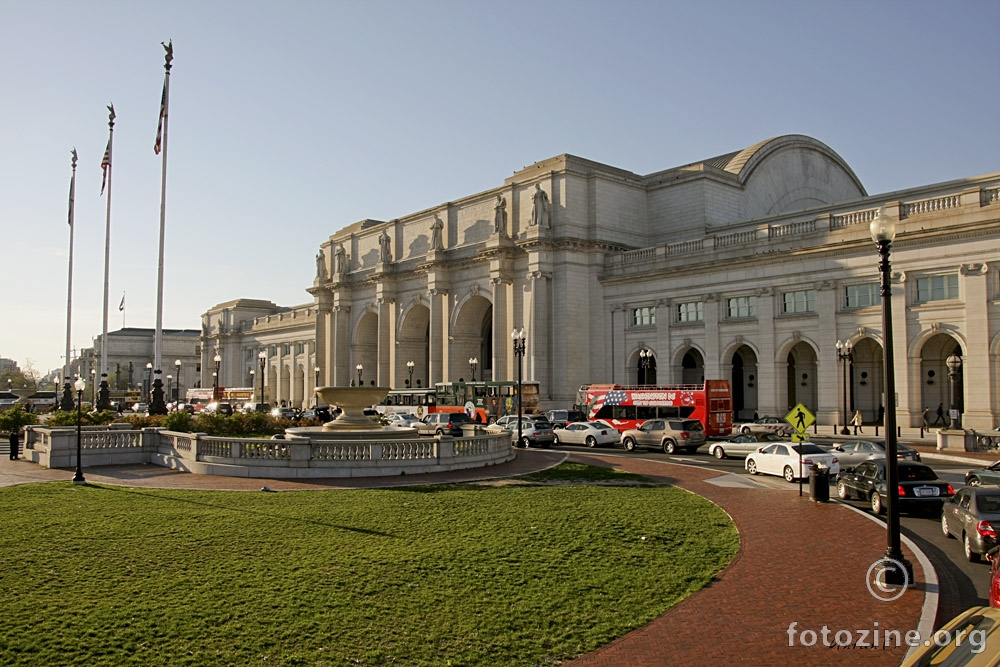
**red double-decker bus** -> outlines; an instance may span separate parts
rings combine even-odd
[[[578,394],[579,409],[587,415],[589,420],[602,420],[612,425],[619,431],[636,428],[649,418],[671,418],[696,419],[701,422],[708,436],[723,436],[731,434],[732,420],[732,400],[729,380],[706,380],[702,385],[639,385],[593,384],[582,386]]]

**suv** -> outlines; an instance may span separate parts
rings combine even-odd
[[[496,425],[512,432],[512,442],[517,446],[527,447],[534,445],[547,448],[555,442],[552,425],[544,415],[522,415],[521,420],[521,437],[520,442],[517,441],[518,433],[518,419],[516,415],[509,415],[497,420]]]
[[[420,421],[413,424],[417,429],[419,435],[445,435],[462,436],[462,425],[472,423],[471,419],[465,412],[438,412],[427,415]]]
[[[679,450],[693,452],[706,441],[704,429],[700,421],[696,420],[668,419],[651,419],[644,422],[639,428],[626,430],[622,435],[622,442],[627,451],[634,451],[638,445],[650,448],[662,448],[663,453],[674,454]]]
[[[564,428],[568,423],[587,420],[584,414],[575,410],[550,410],[545,413],[547,420],[552,424],[553,428]]]

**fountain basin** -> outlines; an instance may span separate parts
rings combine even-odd
[[[381,402],[387,395],[389,391],[389,387],[318,387],[315,392],[327,403],[342,409],[342,414],[336,419],[323,425],[322,431],[369,431],[382,430],[387,429],[364,414],[364,409]],[[414,429],[406,429],[410,434]]]

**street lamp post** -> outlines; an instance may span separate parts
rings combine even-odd
[[[892,319],[890,299],[891,293],[891,275],[890,250],[895,234],[896,223],[886,213],[882,206],[870,222],[871,237],[876,244],[880,258],[879,267],[881,282],[881,296],[884,345],[885,429],[887,513],[887,548],[883,558],[885,582],[896,585],[905,585],[913,583],[913,565],[903,557],[900,545],[900,533],[896,419]],[[903,572],[896,566],[902,566]]]
[[[407,386],[412,389],[413,386],[413,377],[415,362],[409,359],[406,364],[408,371],[408,375]]]
[[[150,399],[150,395],[152,387],[152,363],[147,361],[146,368],[147,375],[144,382],[144,390],[143,402],[149,403]]]
[[[267,354],[265,350],[261,349],[258,355],[260,374],[259,372],[260,390],[260,402],[264,403],[264,379]]]
[[[958,379],[960,370],[962,366],[962,360],[957,354],[953,354],[948,357],[946,361],[949,371],[949,376],[951,388],[951,397],[950,414],[955,416],[951,419],[951,429],[962,429],[961,423],[962,421],[960,410],[960,403]]]
[[[363,369],[363,365],[359,363],[358,365],[357,363],[356,369],[358,377],[358,387],[362,386]]]
[[[167,397],[173,400],[173,395],[171,390],[171,386],[173,378],[169,373],[166,377],[167,379]]]
[[[314,367],[315,380],[314,381],[314,407],[318,407],[318,402],[319,396],[318,392],[319,382],[320,367],[318,365]]]
[[[213,374],[213,400],[218,400],[218,393],[221,362],[222,358],[217,350],[214,357],[215,371]]]
[[[522,364],[525,351],[525,334],[523,328],[519,330],[515,329],[511,333],[511,337],[513,341],[514,353],[517,360],[518,373],[517,384],[517,446],[522,446]]]
[[[181,369],[182,363],[180,359],[176,359],[174,363],[175,369],[175,375],[176,379],[174,401],[179,403],[179,391],[181,384]]]
[[[850,341],[843,342],[838,340],[836,345],[838,360],[842,366],[843,388],[843,418],[841,435],[851,435],[847,425],[849,420],[848,415],[849,408],[848,403],[848,369],[853,360],[852,351],[852,346]]]
[[[473,357],[469,359],[469,361],[471,372],[471,382],[476,382],[476,371],[478,364],[478,358]]]
[[[97,397],[96,392],[97,388],[96,379],[96,369],[91,368],[91,372],[92,380],[91,384],[92,390],[92,409],[96,409],[97,403]]]
[[[638,383],[643,385],[648,384],[648,374],[652,359],[652,352],[644,347],[639,353],[640,359],[640,367],[642,371],[642,380]]]
[[[72,480],[73,484],[86,484],[82,469],[82,460],[81,455],[82,449],[81,445],[82,431],[82,398],[86,384],[82,377],[78,377],[74,385],[77,393],[77,428],[76,461],[76,469],[75,474]]]

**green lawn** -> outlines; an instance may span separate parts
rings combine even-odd
[[[5,665],[514,665],[555,664],[594,649],[646,623],[705,584],[735,556],[739,538],[727,515],[709,502],[677,488],[633,483],[638,478],[580,465],[564,465],[519,485],[460,485],[381,490],[282,492],[199,492],[53,483],[0,488],[0,662]],[[604,484],[607,477],[634,484]]]

